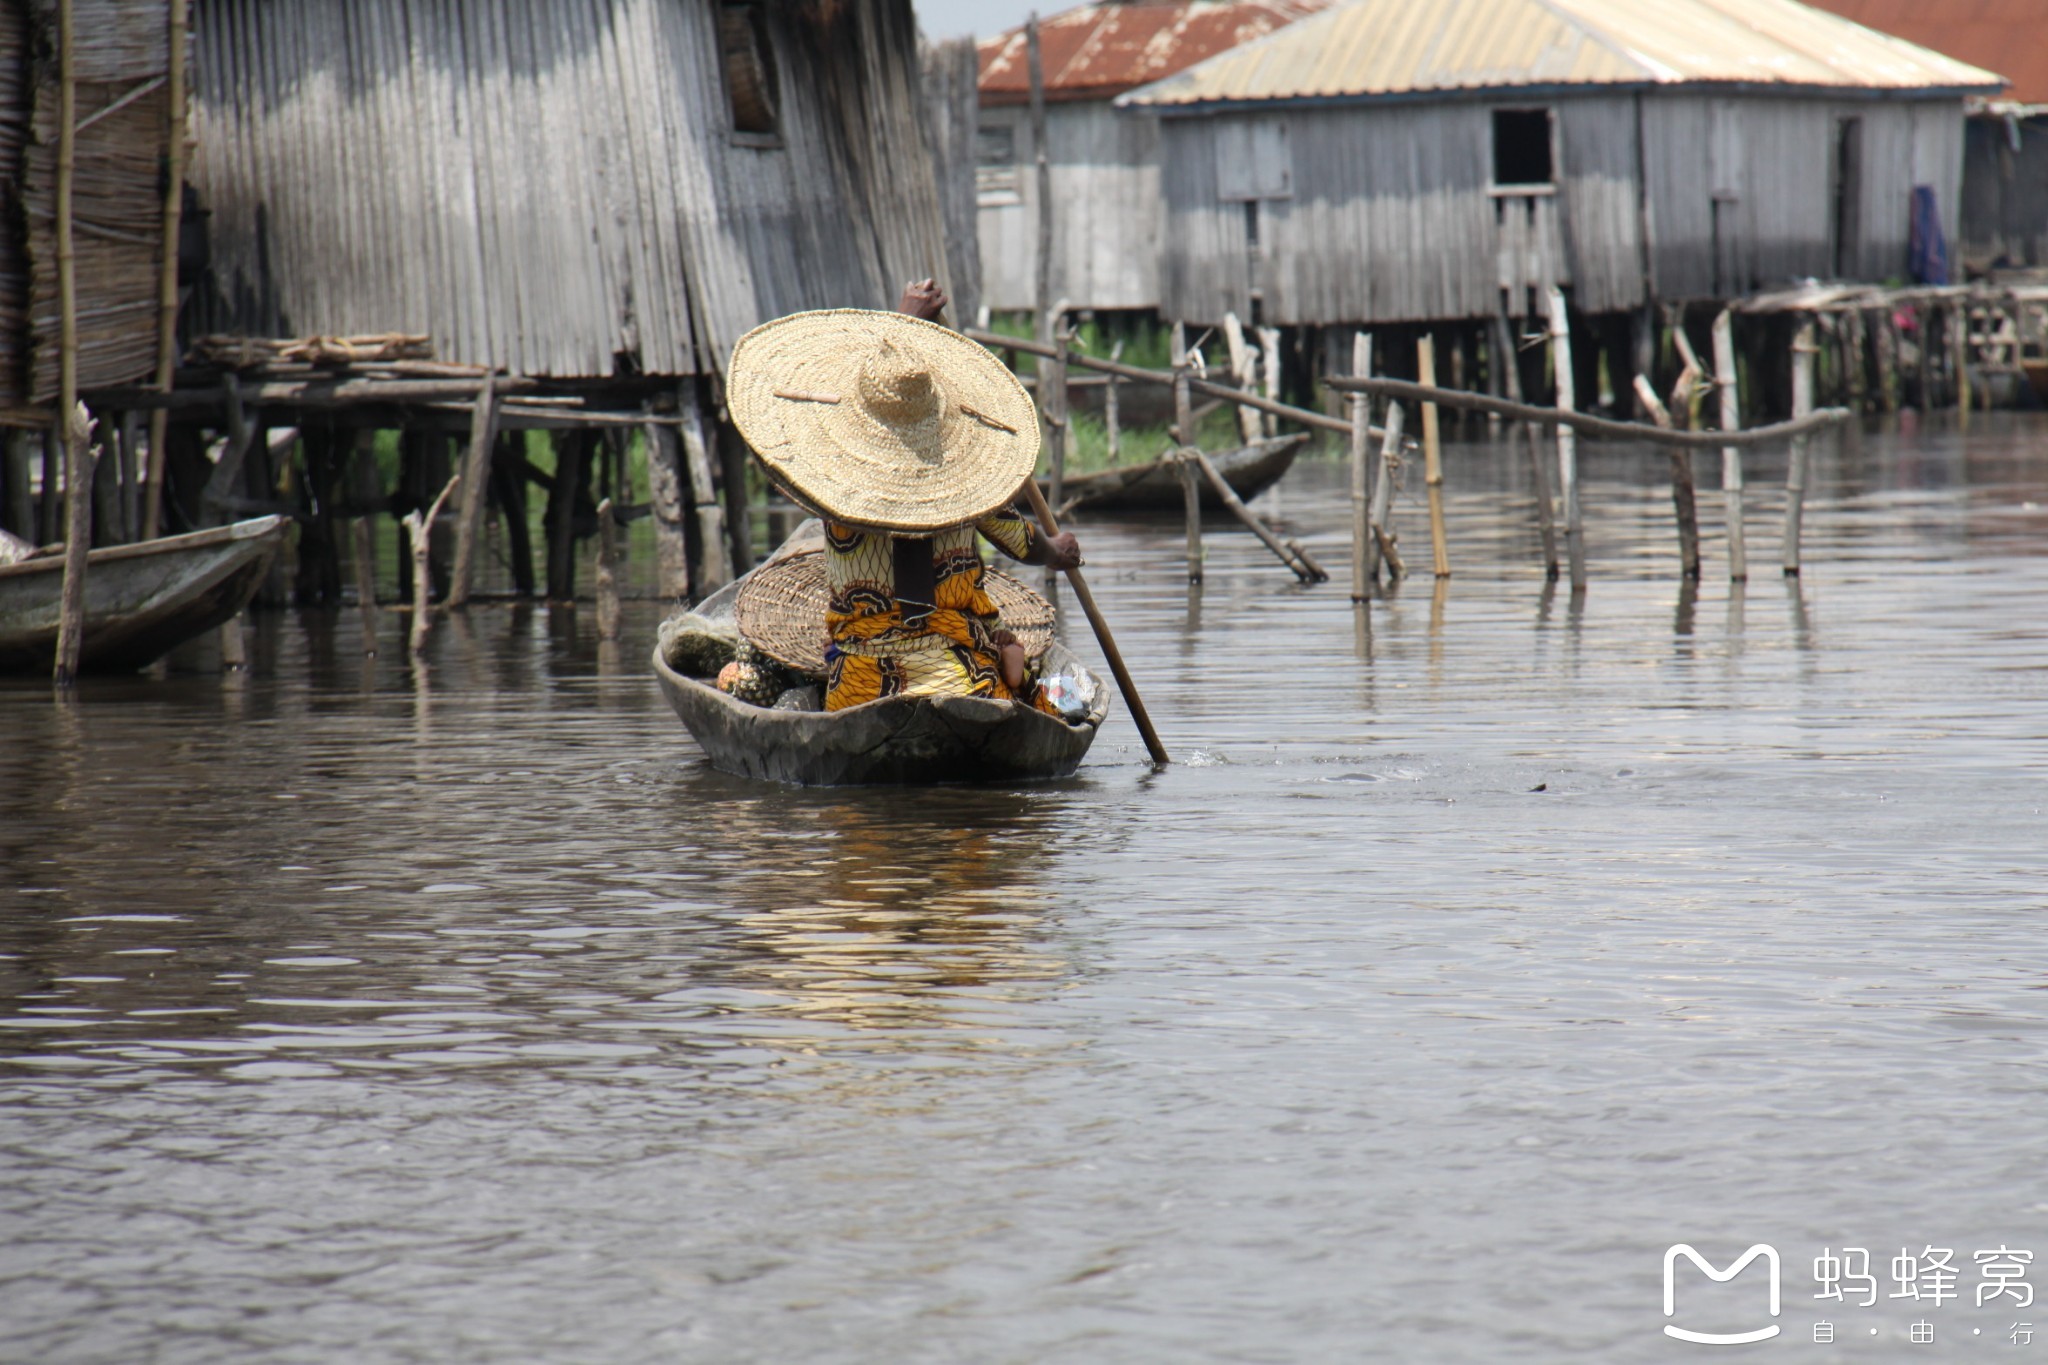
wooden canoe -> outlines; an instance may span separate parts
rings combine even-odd
[[[1062,495],[1067,502],[1107,510],[1182,510],[1183,494],[1176,465],[1168,456],[1147,463],[1067,475]],[[1211,461],[1241,499],[1250,501],[1286,474],[1309,437],[1298,433],[1210,455]],[[1222,503],[1204,479],[1200,490],[1205,510],[1222,511]],[[1050,494],[1048,481],[1040,478],[1041,489]]]
[[[90,551],[87,558],[85,620],[80,669],[98,672],[132,671],[151,664],[177,646],[229,621],[253,596],[283,539],[289,517],[267,516],[188,534]],[[0,673],[48,673],[54,664],[64,569],[62,554],[48,554],[0,567]]]
[[[751,705],[719,691],[709,681],[685,676],[668,665],[657,648],[652,662],[665,695],[714,768],[742,776],[808,786],[1031,781],[1071,776],[1091,745],[1107,709],[1108,688],[1097,679],[1097,704],[1086,720],[1074,725],[1015,702],[968,697],[889,697],[837,712],[778,710]],[[1054,642],[1042,657],[1047,670],[1077,666],[1071,654]]]

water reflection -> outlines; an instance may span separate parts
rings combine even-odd
[[[980,1027],[992,1006],[1038,999],[1068,972],[1068,964],[1044,941],[1053,894],[1041,883],[1057,838],[1041,798],[1029,793],[965,790],[942,795],[872,792],[850,795],[815,796],[800,802],[799,838],[791,840],[791,811],[779,804],[743,805],[725,827],[747,857],[779,870],[759,877],[736,924],[734,978],[769,992],[788,1015],[863,1030],[911,1029],[903,1045],[925,1047],[922,1029]]]

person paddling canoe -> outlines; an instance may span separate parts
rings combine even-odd
[[[737,342],[728,371],[728,409],[741,433],[779,486],[825,520],[828,584],[825,710],[833,711],[892,695],[965,695],[1018,700],[1057,715],[1030,674],[1025,650],[1003,626],[985,587],[977,534],[1019,561],[1064,571],[1084,562],[1071,532],[1048,537],[1010,505],[1038,462],[1039,436],[1032,400],[1019,381],[991,352],[934,321],[946,300],[930,279],[907,286],[896,313],[849,309],[800,313],[762,324]]]

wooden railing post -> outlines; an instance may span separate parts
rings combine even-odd
[[[1373,594],[1370,471],[1370,426],[1371,400],[1369,395],[1354,392],[1347,396],[1347,406],[1351,422],[1350,445],[1350,488],[1352,507],[1352,600],[1360,602],[1369,600]],[[1359,332],[1354,335],[1351,370],[1355,375],[1366,376],[1371,372],[1372,337],[1369,333]]]
[[[1810,438],[1803,434],[1791,438],[1782,551],[1783,574],[1788,577],[1799,576],[1804,502],[1809,470]],[[1815,326],[1811,316],[1800,319],[1793,343],[1793,416],[1795,420],[1812,412],[1814,403]],[[1920,334],[1924,358],[1926,347],[1926,318],[1923,313]],[[1927,382],[1923,379],[1921,399],[1924,406],[1926,400]]]
[[[1740,447],[1725,445],[1722,449],[1722,479],[1729,544],[1729,569],[1731,581],[1747,581],[1743,462]],[[1712,325],[1717,386],[1719,390],[1719,418],[1722,431],[1740,430],[1739,390],[1732,336],[1732,311],[1724,308]]]
[[[1566,529],[1566,557],[1571,588],[1575,593],[1587,587],[1583,527],[1576,464],[1576,434],[1568,422],[1559,422],[1557,438],[1559,485]],[[1548,292],[1547,299],[1558,409],[1566,414],[1575,411],[1574,377],[1567,309],[1562,291],[1553,286]]]

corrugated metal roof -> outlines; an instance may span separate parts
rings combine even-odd
[[[1816,6],[1860,23],[1968,62],[1986,65],[2008,78],[2011,98],[2030,103],[2048,102],[2048,37],[2044,37],[2043,24],[2048,14],[2040,0],[1810,0]]]
[[[1996,90],[2004,81],[1992,73],[1790,0],[1441,0],[1425,7],[1409,0],[1354,0],[1120,97],[1118,104],[1164,110],[1222,102],[1367,99],[1437,92],[1530,86],[1734,83],[1802,88]]]
[[[1103,99],[1181,71],[1198,62],[1274,32],[1333,3],[1329,0],[1107,0],[1072,9],[1040,21],[1041,54],[1048,100]],[[980,42],[980,94],[985,105],[1015,104],[1029,99],[1027,43],[1023,27]]]

